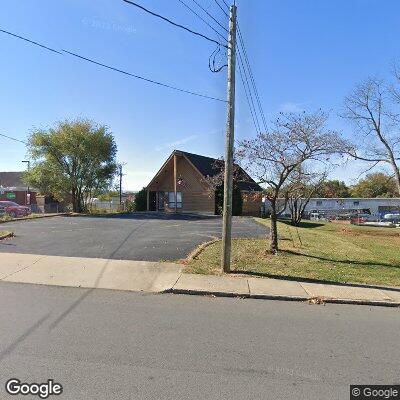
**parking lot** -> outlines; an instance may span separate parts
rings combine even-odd
[[[151,261],[176,260],[185,258],[197,245],[221,236],[222,218],[214,216],[186,215],[172,215],[144,213],[127,215],[104,217],[97,216],[67,217],[63,216],[12,222],[3,225],[4,229],[11,230],[15,233],[15,237],[0,242],[0,252],[38,254],[77,257],[91,257],[115,259]],[[267,233],[266,229],[251,218],[243,217],[233,217],[233,237],[265,237]]]

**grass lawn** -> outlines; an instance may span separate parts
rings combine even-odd
[[[10,236],[11,233],[12,235],[12,232],[8,231],[0,231],[0,240],[1,240]]]
[[[306,221],[302,223],[300,227],[296,228],[285,222],[278,223],[280,253],[276,256],[264,253],[268,243],[266,239],[241,239],[233,240],[232,247],[232,272],[279,278],[297,278],[335,282],[346,282],[400,286],[400,228],[379,228]],[[205,248],[196,258],[190,261],[185,269],[186,273],[221,274],[220,265],[221,242],[217,242]],[[257,219],[260,223],[269,225],[269,220]]]

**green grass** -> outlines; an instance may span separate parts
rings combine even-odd
[[[1,240],[5,238],[10,236],[10,234],[14,234],[10,231],[0,231],[0,240]]]
[[[3,215],[1,216],[0,217],[0,222],[10,221],[14,219],[8,215]]]
[[[233,240],[232,247],[232,272],[287,279],[296,278],[321,281],[336,282],[346,282],[400,286],[400,228],[380,228],[309,222],[302,222],[300,227],[296,228],[285,222],[278,223],[280,253],[276,256],[265,253],[268,245],[267,239],[241,239]],[[205,274],[221,274],[220,266],[221,242],[217,242],[205,248],[195,259],[188,262],[185,272]],[[269,225],[269,220],[257,219],[260,223]]]

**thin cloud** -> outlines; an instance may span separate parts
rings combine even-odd
[[[304,103],[289,102],[285,102],[279,107],[279,111],[281,112],[290,113],[296,113],[303,112],[304,110]]]
[[[198,135],[191,135],[189,136],[172,142],[168,142],[162,145],[155,148],[156,151],[160,151],[164,149],[170,148],[174,148],[181,145],[197,139]]]

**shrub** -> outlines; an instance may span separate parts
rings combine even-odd
[[[237,216],[243,215],[242,214],[243,202],[240,189],[236,187],[235,186],[233,190],[232,209],[232,215]],[[215,192],[215,214],[218,215],[222,215],[223,207],[223,197],[224,199],[223,187],[218,187]]]
[[[146,211],[147,209],[147,190],[145,187],[139,191],[135,196],[134,205],[134,210],[137,211]]]

